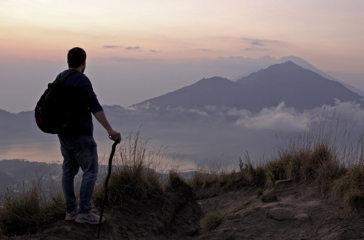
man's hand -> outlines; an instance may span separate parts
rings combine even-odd
[[[103,110],[95,113],[94,114],[95,117],[100,123],[107,131],[110,139],[118,143],[120,143],[121,139],[121,137],[120,133],[113,130],[109,123]]]
[[[121,135],[120,133],[113,130],[109,130],[108,132],[109,136],[110,139],[118,143],[120,143],[121,139]]]

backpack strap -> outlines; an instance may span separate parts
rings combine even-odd
[[[62,76],[62,73],[59,74],[54,82],[58,82],[62,84],[63,84],[66,79],[67,79],[72,75],[77,72],[79,71],[75,69],[69,69],[71,70],[67,71],[67,73]]]

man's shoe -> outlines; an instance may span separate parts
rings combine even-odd
[[[74,211],[70,212],[71,213],[66,212],[65,220],[68,221],[70,221],[75,220],[78,214],[78,209],[77,207]]]
[[[100,216],[94,213],[94,210],[90,210],[89,212],[85,213],[80,213],[78,214],[76,219],[75,220],[76,222],[81,223],[98,224],[99,224],[100,218]],[[106,220],[103,216],[102,221],[102,223]]]

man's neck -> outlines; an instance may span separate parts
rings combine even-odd
[[[81,72],[82,69],[80,68],[68,68],[70,69],[74,69],[80,72]]]
[[[71,67],[68,69],[74,69],[82,73],[83,73],[83,66],[81,65],[80,67],[76,68],[71,68]]]

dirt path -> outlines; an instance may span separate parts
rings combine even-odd
[[[199,202],[202,208],[204,214],[210,211],[223,213],[225,217],[215,230],[207,233],[202,233],[196,239],[217,239],[221,240],[228,239],[311,239],[364,239],[364,220],[363,215],[358,214],[344,208],[338,203],[328,199],[323,199],[317,188],[313,186],[303,185],[298,186],[289,181],[282,181],[275,191],[269,190],[264,193],[259,199],[255,191],[249,190],[242,190],[203,200]]]

